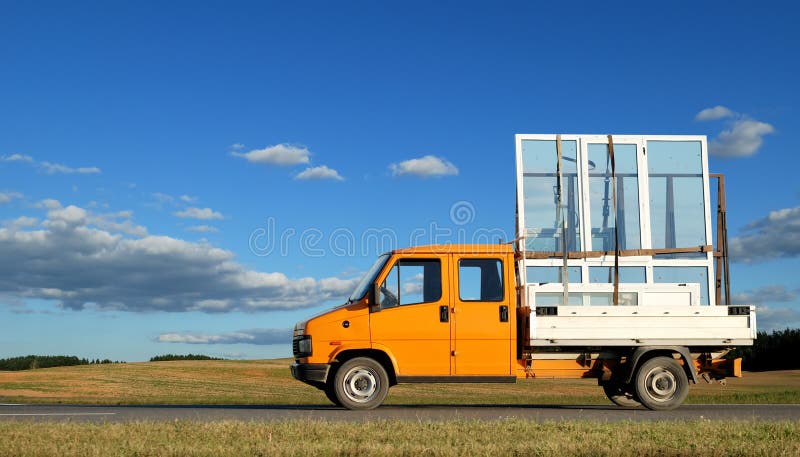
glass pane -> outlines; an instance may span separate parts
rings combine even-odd
[[[545,283],[562,283],[562,268],[557,266],[534,266],[526,268],[526,278],[528,283],[536,283],[540,284]],[[569,283],[582,283],[582,274],[581,267],[577,266],[568,266]]]
[[[493,259],[462,259],[459,263],[459,296],[462,301],[502,301],[504,294],[502,272],[502,261]]]
[[[581,251],[579,223],[577,160],[577,141],[562,141],[562,208],[558,209],[558,191],[556,142],[552,140],[524,140],[522,144],[524,213],[525,217],[526,249],[533,251],[560,251],[563,247],[562,241],[561,222],[567,225],[566,249],[570,251]]]
[[[424,269],[422,265],[402,265],[400,272],[400,288],[401,292],[400,299],[400,304],[403,305],[419,303],[423,302],[423,295]]]
[[[535,306],[559,306],[563,304],[563,293],[540,292],[535,293]],[[568,303],[572,306],[580,306],[583,304],[582,299],[582,293],[576,293],[574,294],[569,294]]]
[[[611,165],[607,144],[588,144],[589,197],[590,201],[592,250],[615,250],[615,235],[614,194]],[[620,250],[641,248],[637,157],[637,144],[614,144],[616,184],[616,219],[619,229],[618,237]]]
[[[646,283],[646,272],[645,267],[633,267],[628,266],[619,268],[619,283]],[[613,267],[590,267],[589,270],[590,275],[589,280],[590,283],[613,283]]]
[[[647,148],[650,200],[652,242],[653,248],[676,248],[700,246],[707,244],[705,230],[706,226],[704,202],[704,189],[702,176],[701,143],[694,141],[648,141]]]
[[[699,283],[701,292],[700,301],[700,305],[709,305],[708,282],[708,269],[705,267],[689,267],[667,266],[657,266],[653,268],[654,282],[659,283]]]
[[[389,273],[381,286],[379,301],[381,304],[381,308],[391,308],[399,305],[399,288],[398,290],[399,265],[396,263]]]
[[[568,301],[570,306],[613,306],[613,292],[577,292],[569,294]],[[544,292],[535,294],[535,306],[560,306],[563,302],[563,293]],[[619,306],[638,306],[638,293],[634,292],[619,292]]]

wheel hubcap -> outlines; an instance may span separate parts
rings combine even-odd
[[[356,367],[347,372],[344,378],[344,391],[348,398],[354,402],[363,403],[367,402],[374,398],[378,391],[378,377],[372,370],[362,367]]]
[[[656,367],[649,371],[646,376],[646,385],[649,396],[654,400],[663,402],[671,399],[674,395],[677,389],[677,381],[673,373],[661,367]]]

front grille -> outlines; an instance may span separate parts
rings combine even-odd
[[[293,354],[295,358],[299,358],[300,357],[299,348],[299,343],[300,337],[294,337],[293,340],[292,344]]]

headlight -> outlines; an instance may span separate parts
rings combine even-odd
[[[293,353],[295,358],[307,357],[312,355],[312,340],[310,335],[302,335],[300,336],[295,336],[293,339]]]

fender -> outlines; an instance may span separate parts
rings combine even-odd
[[[651,352],[659,352],[678,353],[684,362],[684,369],[688,371],[688,376],[692,383],[697,384],[697,371],[688,348],[680,346],[641,346],[636,348],[630,356],[629,361],[625,363],[628,367],[624,379],[626,384],[630,383],[634,375],[634,370],[642,356]]]
[[[338,356],[340,354],[347,351],[365,351],[373,350],[382,352],[387,356],[392,365],[395,374],[397,373],[398,367],[396,359],[392,352],[386,347],[380,344],[365,345],[358,342],[352,342],[339,345],[329,355],[329,363],[332,363]]]

